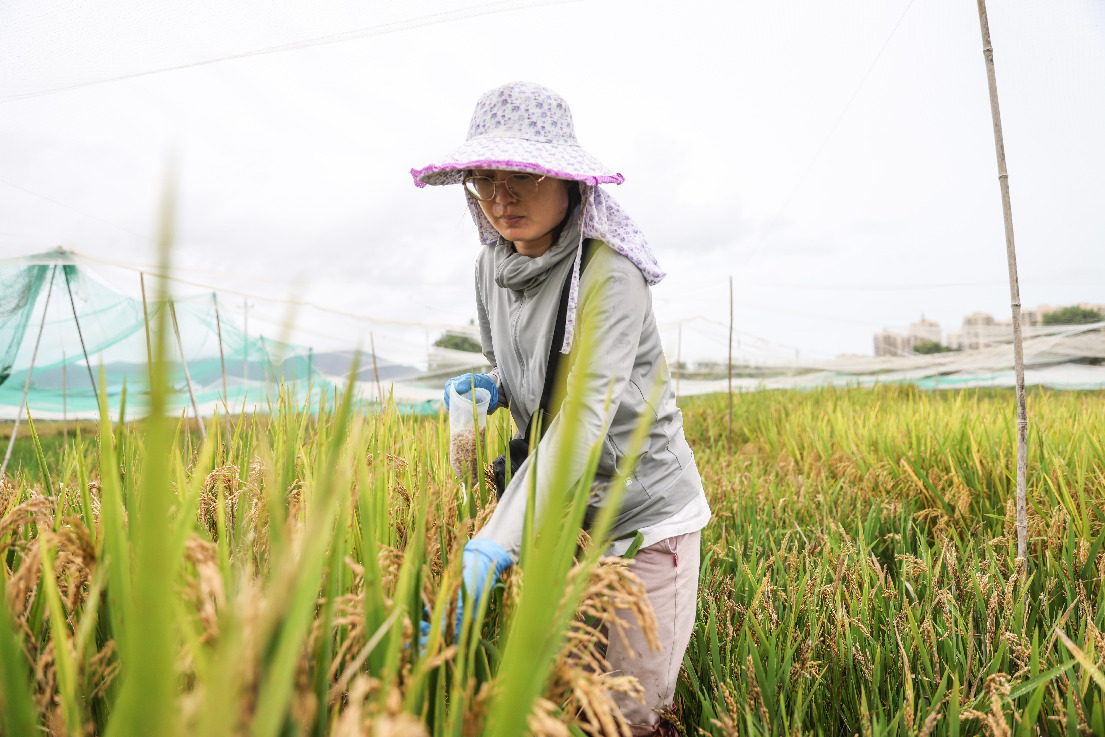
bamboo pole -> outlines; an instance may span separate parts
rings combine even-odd
[[[63,268],[63,272],[65,276],[66,284],[74,320],[78,333],[78,335],[93,391],[93,397],[98,399],[99,394],[91,368],[91,364],[83,337],[83,333],[81,329],[69,278],[69,272]]]
[[[248,326],[248,298],[243,301],[244,318],[243,327],[244,342],[243,355],[243,379],[248,382],[249,376],[249,349]]]
[[[1014,358],[1016,383],[1017,421],[1017,468],[1016,472],[1017,542],[1017,553],[1023,581],[1027,576],[1026,460],[1027,456],[1027,413],[1024,371],[1019,287],[1010,196],[1000,115],[993,51],[990,37],[985,0],[977,0],[985,63],[987,71],[999,180],[1003,209],[1013,329]]]
[[[226,369],[224,353],[223,340],[221,332],[221,323],[217,300],[217,295],[213,292],[212,294],[216,320],[217,334],[220,351],[220,358],[222,377],[223,391],[224,401],[228,396],[228,386]]]
[[[22,415],[25,407],[37,355],[46,320],[47,312],[57,268],[56,263],[52,268],[48,290],[43,309],[43,313],[35,343],[20,404],[4,458],[0,470],[0,478],[2,478],[8,466]]]
[[[733,404],[732,375],[732,358],[733,336],[733,280],[731,275],[729,281],[730,310],[729,333],[728,378],[728,449],[731,454],[733,449],[732,426]]]
[[[212,294],[216,319],[217,335],[220,351],[220,359],[223,389],[223,403],[226,413],[227,442],[229,447],[232,432],[228,400],[228,386],[224,352],[223,340],[221,332],[221,321],[218,306],[217,295],[214,291]]]
[[[147,301],[144,280],[144,273],[140,271],[140,280],[143,304],[143,309],[148,363],[147,364],[151,392],[153,385],[153,376],[152,372],[153,368],[151,341]]]
[[[204,424],[200,415],[191,382],[178,325],[174,302],[170,299],[168,305],[175,335],[178,344],[178,348],[181,358],[187,386],[194,412],[201,435],[201,439],[206,439],[206,433]]]
[[[374,347],[374,337],[372,332],[370,330],[370,349],[372,353],[374,379],[377,386],[378,400],[378,411],[382,411],[383,403],[382,386],[381,386],[378,372],[376,355]]]
[[[62,371],[63,395],[63,442],[67,444],[68,440],[67,429],[67,368],[65,351],[63,351]]]
[[[264,359],[265,381],[270,384],[275,383],[274,375],[275,375],[274,367],[271,358],[271,353],[267,345],[265,337],[262,334],[258,339],[261,344],[262,354]]]

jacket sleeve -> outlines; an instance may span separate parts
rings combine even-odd
[[[482,353],[492,367],[487,373],[493,380],[497,387],[499,403],[488,411],[492,412],[499,407],[509,407],[510,399],[505,383],[501,379],[494,350],[490,323],[482,286],[480,272],[482,261],[482,253],[481,258],[477,260],[475,275],[475,288],[477,307],[477,314]]]
[[[581,396],[564,399],[579,402],[579,426],[566,429],[559,413],[541,440],[537,450],[536,471],[533,454],[523,463],[487,524],[476,536],[494,539],[516,559],[519,552],[531,478],[536,474],[537,519],[550,504],[559,505],[564,497],[582,476],[591,447],[605,438],[634,366],[650,296],[646,282],[637,268],[629,263],[613,263],[620,258],[608,249],[600,249],[581,283],[580,309],[577,315],[575,344],[589,343],[589,360],[574,362],[568,380],[569,391],[578,383]],[[568,488],[553,488],[554,468],[567,463]],[[587,340],[579,331],[588,331]]]

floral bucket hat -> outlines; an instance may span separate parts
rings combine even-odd
[[[417,186],[461,183],[465,170],[476,168],[517,170],[596,185],[602,183],[622,184],[624,176],[608,168],[580,147],[576,138],[573,120],[567,103],[556,93],[542,86],[530,83],[514,82],[487,92],[479,99],[472,117],[466,142],[444,159],[412,172]]]
[[[665,275],[640,230],[613,198],[597,185],[609,183],[622,184],[624,176],[610,169],[580,147],[577,141],[570,109],[561,96],[545,87],[532,83],[512,82],[481,95],[472,117],[466,142],[449,155],[420,169],[410,170],[416,186],[460,184],[467,170],[478,168],[528,172],[579,182],[582,203],[579,216],[580,246],[586,238],[598,239],[635,263],[651,286],[658,283]],[[571,348],[575,322],[582,250],[581,246],[577,251],[570,290],[562,352],[567,353]],[[465,189],[469,208],[484,245],[496,245],[501,237],[484,215],[476,200]]]

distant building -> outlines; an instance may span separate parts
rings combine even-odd
[[[1038,314],[1038,318],[1030,324],[1035,325],[1043,325],[1043,318],[1050,314],[1066,309],[1067,306],[1042,305],[1035,310]],[[1105,304],[1098,304],[1087,302],[1082,302],[1075,305],[1079,308],[1088,310],[1092,310],[1105,315]],[[1022,318],[1025,313],[1022,309]]]
[[[964,318],[961,330],[948,336],[948,347],[960,350],[979,350],[996,344],[1009,343],[1013,340],[1012,318],[1000,322],[988,313],[974,313]],[[1029,328],[1042,324],[1042,316],[1048,312],[1046,307],[1021,310],[1020,319],[1022,328]]]
[[[976,312],[964,317],[960,330],[948,334],[943,344],[954,350],[980,350],[994,345],[1011,343],[1013,338],[1012,319],[1000,321],[988,313]],[[874,336],[874,351],[876,356],[895,356],[910,355],[920,343],[941,343],[941,329],[938,323],[923,319],[911,324],[907,334],[884,330]],[[1041,305],[1035,308],[1021,309],[1020,316],[1022,334],[1027,338],[1048,334],[1049,328],[1041,327],[1046,316],[1066,308],[1066,306]],[[1105,304],[1084,302],[1077,304],[1079,308],[1093,310],[1105,315]]]
[[[1042,324],[1043,316],[1055,310],[1049,306],[1044,305],[1039,307],[1030,309],[1021,309],[1021,320],[1022,326],[1037,326]]]
[[[916,347],[923,343],[941,343],[942,332],[939,324],[922,318],[920,321],[912,323],[907,334],[903,334],[888,330],[884,330],[874,336],[874,351],[876,356],[894,356],[911,355]]]
[[[899,333],[888,330],[884,330],[874,336],[874,350],[875,356],[900,356],[905,355],[910,352],[908,346],[908,337]]]
[[[947,343],[949,347],[961,350],[978,350],[997,344],[1009,343],[1013,340],[1012,319],[999,321],[987,313],[974,313],[964,318],[960,331],[948,335]],[[1066,306],[1041,305],[1035,308],[1021,309],[1020,320],[1023,333],[1026,338],[1041,334],[1035,328],[1042,326],[1047,315],[1063,310]],[[1084,302],[1076,305],[1080,308],[1094,310],[1105,314],[1105,305]]]
[[[908,337],[909,339],[909,349],[911,350],[921,343],[940,343],[942,339],[942,332],[939,324],[933,321],[925,320],[923,317],[919,322],[915,322],[910,325]]]
[[[996,323],[994,317],[987,313],[976,312],[963,318],[961,331],[948,334],[948,346],[957,350],[977,350],[988,346],[1003,339],[1006,332],[1004,328]]]

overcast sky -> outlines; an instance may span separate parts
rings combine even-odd
[[[727,351],[728,277],[735,281],[735,324],[746,356],[870,354],[872,333],[926,317],[953,331],[967,312],[1010,314],[1005,249],[989,103],[976,6],[965,0],[722,2],[615,0],[540,3],[451,0],[360,3],[193,0],[152,4],[126,0],[77,5],[51,0],[10,0],[0,5],[0,258],[66,246],[98,259],[143,265],[154,261],[157,199],[168,150],[178,154],[181,201],[175,262],[184,278],[224,289],[306,300],[378,319],[370,323],[303,308],[297,340],[320,347],[349,346],[373,332],[381,355],[421,363],[428,337],[474,316],[472,269],[479,244],[459,188],[414,188],[409,173],[462,143],[474,103],[485,90],[516,79],[544,83],[568,99],[582,146],[627,178],[612,192],[641,225],[670,276],[654,289],[655,309],[670,351],[682,321],[683,358],[722,358]],[[1105,301],[1105,4],[1096,0],[992,1],[991,22],[1012,195],[1023,305]],[[136,274],[102,266],[103,277],[131,295],[139,293]],[[280,321],[286,307],[256,299],[249,321]],[[238,58],[152,74],[146,72],[229,56]],[[287,44],[290,50],[248,55]]]

